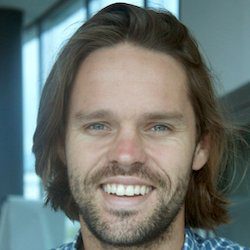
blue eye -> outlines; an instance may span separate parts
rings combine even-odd
[[[156,125],[151,128],[152,131],[157,132],[165,132],[169,130],[168,126],[159,124],[160,125]]]
[[[96,136],[100,135],[101,136],[109,134],[111,131],[111,127],[107,124],[99,122],[94,122],[89,124],[84,127],[85,132],[90,135]]]
[[[88,129],[91,130],[95,130],[99,131],[100,130],[104,130],[108,128],[103,124],[99,123],[94,123],[96,124],[92,124],[88,126]]]

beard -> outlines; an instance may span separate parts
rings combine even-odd
[[[174,186],[166,172],[163,176],[142,164],[136,164],[125,169],[118,164],[111,164],[108,166],[87,174],[85,178],[81,177],[77,171],[72,169],[69,173],[69,181],[72,194],[79,209],[79,214],[90,231],[102,244],[117,247],[140,247],[159,243],[169,235],[171,234],[171,226],[180,210],[183,206],[190,179],[190,174],[191,170],[179,177]],[[113,219],[103,218],[101,209],[98,205],[94,197],[99,184],[104,177],[118,176],[116,175],[133,176],[139,177],[154,183],[157,187],[157,201],[149,211],[143,218],[138,218],[143,211],[127,210],[108,210]]]

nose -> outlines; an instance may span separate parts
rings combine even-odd
[[[122,166],[126,167],[138,163],[144,164],[146,160],[146,155],[144,145],[142,140],[138,134],[134,131],[129,130],[129,131],[124,130],[119,132],[119,133],[116,137],[109,151],[109,161],[118,163]]]

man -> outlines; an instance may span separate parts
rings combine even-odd
[[[185,26],[169,13],[160,13],[125,4],[114,4],[103,9],[88,21],[76,32],[63,49],[48,78],[42,94],[33,148],[36,158],[36,170],[43,180],[47,195],[46,203],[50,203],[54,209],[62,209],[70,219],[80,221],[81,229],[77,240],[58,249],[188,249],[246,249],[230,241],[218,238],[204,239],[195,234],[192,228],[214,229],[217,225],[228,222],[226,207],[227,202],[217,188],[217,180],[220,172],[228,162],[227,148],[230,144],[229,133],[218,110],[209,75],[200,55],[196,44]]]

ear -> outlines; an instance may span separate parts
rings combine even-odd
[[[197,144],[196,146],[193,163],[192,168],[192,169],[196,171],[201,169],[207,162],[209,157],[210,149],[210,136],[209,134],[205,134],[200,140]]]

